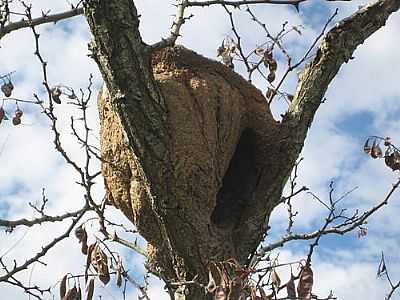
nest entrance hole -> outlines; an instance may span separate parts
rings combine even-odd
[[[229,227],[234,226],[240,219],[240,217],[246,205],[252,196],[257,180],[256,155],[256,133],[251,129],[246,129],[243,132],[236,147],[234,154],[231,160],[222,182],[222,186],[217,193],[216,206],[211,216],[211,220],[213,224],[219,227]]]

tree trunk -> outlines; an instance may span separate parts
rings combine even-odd
[[[399,9],[400,0],[383,0],[341,22],[330,32],[322,43],[313,62],[307,66],[300,77],[295,97],[282,122],[275,121],[261,92],[228,68],[182,47],[167,48],[155,50],[143,43],[138,30],[139,21],[134,3],[129,0],[85,0],[85,13],[94,37],[92,51],[102,73],[105,83],[98,99],[101,123],[102,169],[111,204],[122,210],[148,242],[148,266],[152,272],[164,279],[176,299],[211,299],[198,285],[182,284],[176,291],[174,283],[191,281],[196,275],[200,283],[206,284],[209,264],[234,257],[243,266],[255,250],[266,232],[270,215],[274,207],[280,203],[282,190],[301,150],[310,124],[329,84],[343,63],[349,59],[356,47],[381,26],[392,11]]]

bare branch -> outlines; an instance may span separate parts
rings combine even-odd
[[[391,299],[396,290],[398,290],[398,289],[400,286],[400,282],[399,280],[396,284],[391,286],[391,289],[387,296],[386,295],[385,300],[387,300]]]
[[[159,42],[152,45],[152,49],[160,49],[169,46],[173,46],[180,35],[181,28],[185,21],[191,18],[193,15],[188,16],[190,17],[185,17],[184,14],[185,14],[185,10],[188,6],[189,1],[187,0],[181,0],[179,4],[175,7],[177,7],[175,18],[175,19],[171,27],[170,35],[167,39],[163,39]]]
[[[83,208],[74,212],[69,212],[61,215],[55,216],[53,216],[45,215],[41,217],[29,220],[25,218],[20,219],[16,220],[10,220],[0,219],[0,226],[4,227],[13,228],[17,227],[18,226],[23,226],[32,227],[32,226],[41,224],[47,222],[59,222],[69,218],[77,217],[79,215],[83,212],[87,211],[89,209],[86,207]]]
[[[40,25],[48,23],[55,23],[59,21],[83,14],[83,7],[77,7],[70,10],[61,13],[46,15],[31,20],[27,19],[22,20],[17,22],[12,22],[6,25],[0,29],[0,39],[4,37],[5,35],[17,30],[28,27]]]
[[[5,275],[1,276],[0,277],[0,282],[5,282],[9,280],[11,278],[17,273],[23,270],[25,270],[32,264],[39,261],[39,259],[40,259],[46,255],[48,251],[54,247],[60,242],[69,236],[71,232],[75,226],[86,212],[86,210],[84,210],[77,216],[63,234],[62,234],[46,245],[42,247],[42,250],[32,257],[27,260],[23,264],[19,265],[15,265],[11,270],[5,270],[7,271]]]
[[[327,234],[335,234],[342,235],[353,230],[362,225],[364,225],[366,220],[384,206],[387,205],[390,198],[400,185],[400,178],[393,186],[389,192],[386,196],[383,201],[366,211],[362,214],[358,216],[356,214],[348,219],[342,223],[329,227],[325,225],[320,229],[311,233],[303,234],[288,234],[283,237],[279,240],[268,245],[260,249],[258,255],[263,256],[267,253],[276,248],[281,247],[285,244],[290,241],[297,240],[311,240]],[[335,216],[330,214],[329,217],[334,218]]]
[[[214,5],[224,5],[238,7],[245,5],[260,4],[265,4],[286,5],[296,5],[296,6],[303,2],[308,1],[306,0],[249,0],[231,1],[215,0],[212,0],[208,1],[189,1],[188,6],[198,7],[202,7]],[[350,0],[325,0],[330,2],[335,1],[352,1]]]
[[[298,148],[303,143],[309,127],[330,83],[342,65],[352,59],[352,55],[356,48],[361,44],[371,35],[383,26],[391,14],[400,8],[400,1],[396,0],[380,0],[361,9],[350,17],[346,18],[337,24],[326,36],[322,42],[312,63],[306,67],[304,71],[299,75],[299,81],[295,97],[289,108],[288,113],[284,116],[283,123],[289,126],[295,143],[298,141]]]

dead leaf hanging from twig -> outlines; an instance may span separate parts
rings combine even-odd
[[[235,56],[237,46],[236,46],[235,42],[231,39],[224,39],[222,42],[221,46],[218,47],[217,52],[217,57],[221,57],[222,58],[222,62],[227,66],[233,69],[234,67],[233,60],[234,54]]]
[[[303,300],[307,300],[311,299],[311,295],[313,283],[313,272],[310,266],[311,265],[306,265],[302,267],[299,277],[299,281],[297,289],[298,295],[298,299]]]
[[[87,284],[86,291],[86,300],[91,300],[93,299],[94,289],[94,278],[91,278],[88,285]]]
[[[95,269],[98,274],[99,279],[106,285],[110,280],[110,276],[108,266],[108,259],[106,255],[103,251],[98,243],[97,243],[93,249],[91,253],[91,263],[92,265]]]
[[[88,249],[87,241],[88,237],[87,233],[84,227],[82,226],[80,226],[75,229],[75,235],[78,239],[81,244],[81,250],[84,255],[87,255]]]
[[[297,298],[295,285],[294,278],[293,274],[291,274],[291,276],[289,280],[286,285],[287,294],[287,298],[291,299],[295,299]]]
[[[67,273],[62,279],[60,284],[60,288],[59,290],[60,294],[60,298],[63,298],[66,294],[66,289],[67,277]]]

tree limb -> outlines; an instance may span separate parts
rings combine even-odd
[[[62,20],[66,19],[83,14],[83,7],[77,7],[70,10],[61,13],[46,15],[31,20],[25,19],[16,22],[12,22],[1,28],[0,29],[0,39],[4,37],[7,34],[20,29],[54,22],[55,23]]]
[[[283,119],[283,125],[287,125],[293,141],[301,147],[317,110],[330,83],[337,73],[342,65],[350,60],[355,49],[377,30],[384,26],[389,16],[400,8],[400,1],[396,0],[380,0],[361,9],[349,17],[342,20],[329,32],[321,43],[314,59],[303,71],[299,76],[299,81],[294,99]]]
[[[89,210],[86,206],[78,211],[66,213],[62,215],[54,216],[45,215],[41,217],[30,220],[24,218],[16,220],[10,220],[0,219],[0,227],[2,226],[3,227],[14,228],[18,226],[25,226],[30,227],[47,222],[55,222],[62,221],[68,218],[75,217],[84,212]]]
[[[177,6],[177,10],[176,12],[175,19],[172,25],[169,38],[163,39],[159,42],[153,45],[152,46],[153,49],[160,49],[169,46],[173,46],[180,35],[180,31],[182,26],[185,22],[186,20],[190,18],[190,16],[186,18],[184,17],[185,10],[188,6],[189,2],[188,0],[182,0]]]
[[[27,260],[21,265],[17,265],[15,261],[14,267],[10,270],[6,270],[6,274],[0,277],[0,282],[6,282],[16,274],[21,271],[27,269],[32,264],[39,261],[43,257],[47,254],[48,251],[54,247],[60,242],[68,237],[72,231],[75,226],[79,221],[86,211],[83,211],[73,220],[71,224],[64,233],[57,237],[46,245],[42,246],[41,250],[35,255]]]
[[[212,0],[208,1],[190,1],[187,6],[199,7],[203,7],[213,5],[225,5],[230,6],[239,7],[243,5],[262,4],[293,5],[297,6],[298,5],[303,2],[308,1],[306,0],[249,0],[231,1],[215,0]],[[350,0],[325,0],[330,2],[337,1],[352,1]]]
[[[330,227],[325,226],[313,232],[308,233],[296,234],[290,233],[282,237],[282,238],[275,242],[270,243],[260,249],[258,254],[261,258],[267,253],[277,248],[284,246],[287,242],[297,240],[309,240],[321,237],[323,235],[332,234],[343,235],[353,230],[362,225],[364,225],[368,218],[374,214],[383,207],[388,204],[389,199],[390,199],[395,191],[399,188],[400,184],[400,180],[398,180],[392,187],[384,199],[379,203],[369,209],[359,216],[355,215],[351,218],[344,222]]]

